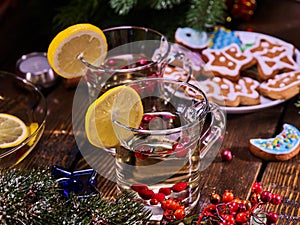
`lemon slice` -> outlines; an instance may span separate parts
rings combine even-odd
[[[65,78],[73,78],[85,75],[86,67],[80,59],[82,57],[89,63],[95,66],[99,66],[104,60],[106,56],[107,52],[107,45],[106,38],[102,30],[95,26],[90,24],[78,24],[71,26],[60,32],[54,37],[49,46],[48,49],[47,57],[50,65],[56,73]]]
[[[101,148],[108,148],[115,147],[119,145],[119,141],[114,131],[112,119],[112,115],[114,115],[115,119],[123,123],[124,125],[129,126],[134,128],[138,128],[142,119],[143,115],[143,107],[142,102],[139,95],[133,88],[126,86],[118,86],[109,90],[102,95],[91,104],[88,109],[86,114],[85,121],[85,128],[87,137],[90,143],[95,146]]]
[[[6,148],[13,147],[19,144],[23,141],[28,137],[28,131],[27,127],[22,120],[21,121],[18,117],[8,114],[4,113],[0,113],[0,148]]]

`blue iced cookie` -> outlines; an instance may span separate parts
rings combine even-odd
[[[221,26],[217,26],[211,36],[211,40],[209,44],[209,48],[214,49],[221,49],[234,43],[240,46],[242,45],[241,41],[234,31],[232,31]]]
[[[177,28],[177,29],[175,33],[175,39],[176,43],[183,45],[185,47],[190,49],[194,51],[200,51],[208,46],[210,40],[210,36],[207,32],[203,31],[198,31],[192,28],[186,27],[184,28]]]
[[[284,124],[282,132],[277,135],[273,138],[263,139],[260,138],[256,139],[250,139],[250,151],[255,155],[265,160],[270,161],[282,161],[287,160],[295,156],[299,153],[300,147],[300,131],[295,127],[289,124]]]

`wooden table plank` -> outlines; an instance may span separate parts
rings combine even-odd
[[[278,194],[282,197],[282,203],[278,206],[273,206],[268,208],[278,213],[281,219],[279,224],[300,224],[300,156],[299,154],[292,159],[282,162],[272,162],[268,163],[265,171],[262,178],[262,183],[265,189]],[[298,99],[298,97],[296,97],[287,102],[286,106],[281,122],[280,127],[284,123],[289,123],[300,129],[300,108],[296,108],[295,103]],[[280,132],[278,128],[278,132]]]
[[[78,150],[76,143],[74,139],[72,128],[72,101],[74,93],[74,90],[69,90],[64,87],[62,83],[51,93],[47,97],[47,102],[48,108],[46,124],[44,133],[40,141],[35,148],[18,166],[20,168],[25,168],[29,169],[32,168],[48,166],[53,165],[59,165],[68,168],[73,164],[77,156]]]

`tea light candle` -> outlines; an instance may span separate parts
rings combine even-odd
[[[23,55],[17,62],[17,68],[23,77],[40,87],[47,88],[51,86],[56,82],[57,78],[57,76],[51,68],[51,67],[48,62],[47,58],[46,53],[40,52],[35,52],[25,55]]]

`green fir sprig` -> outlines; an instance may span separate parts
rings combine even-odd
[[[11,225],[16,225],[33,224],[44,225],[49,224],[54,225],[62,224],[66,225],[83,224],[145,224],[151,215],[149,211],[145,211],[141,203],[135,201],[133,194],[125,193],[119,195],[112,199],[103,198],[99,193],[88,194],[83,197],[78,196],[73,193],[68,198],[62,197],[61,190],[56,181],[52,176],[50,169],[41,169],[29,171],[24,171],[13,169],[8,170],[0,170],[0,224]]]
[[[219,24],[223,24],[225,21],[227,7],[224,0],[151,0],[147,1],[139,0],[111,0],[107,1],[103,0],[92,0],[88,1],[84,0],[65,0],[56,7],[57,9],[54,18],[54,30],[60,30],[77,23],[87,22],[92,23],[102,28],[125,25],[134,25],[145,26],[156,29],[162,32],[166,33],[175,28],[184,26],[193,28],[199,30],[209,30]]]

